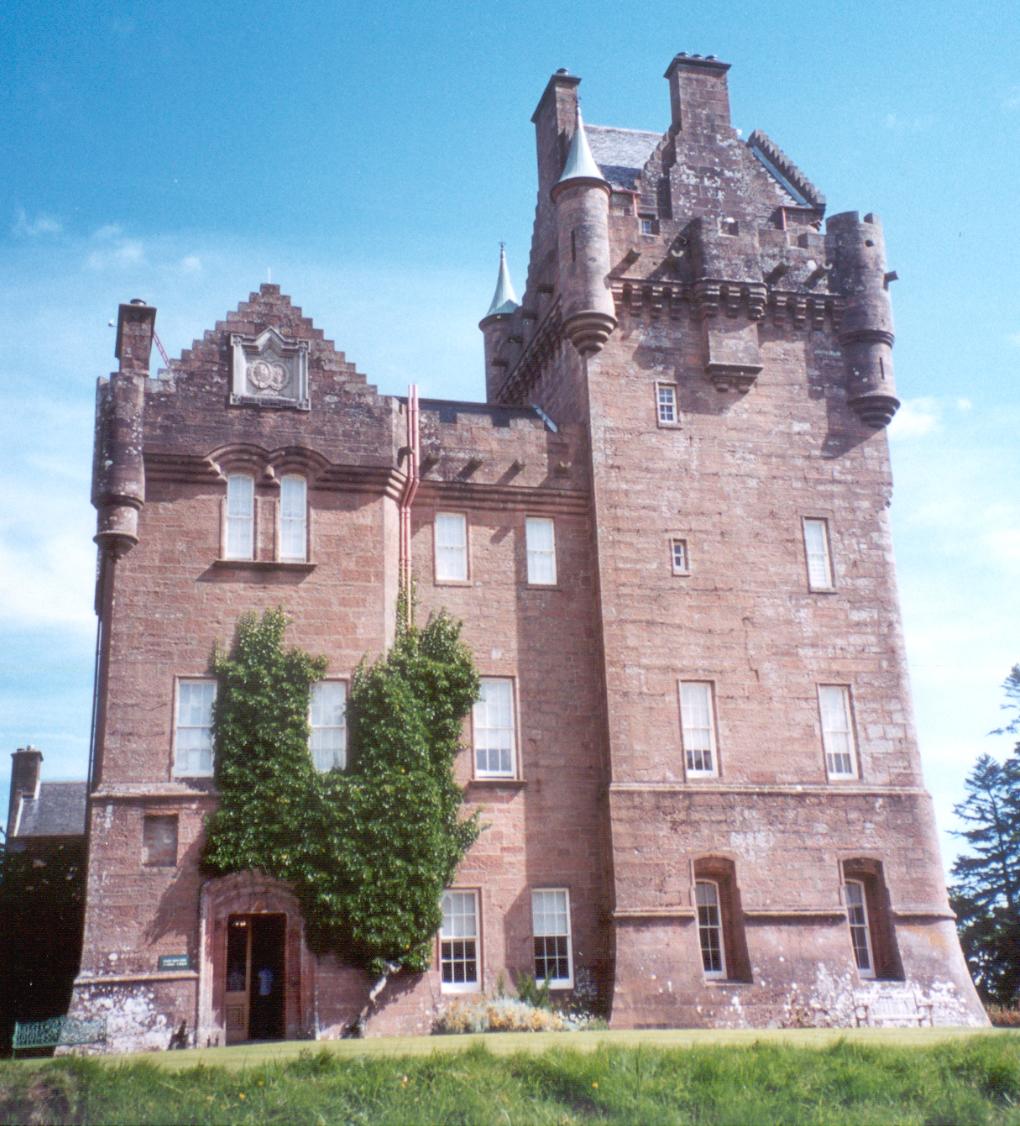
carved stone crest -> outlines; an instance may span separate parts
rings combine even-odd
[[[308,409],[307,369],[308,341],[287,339],[274,328],[269,328],[257,336],[231,335],[233,353],[231,402],[235,404],[247,404]]]

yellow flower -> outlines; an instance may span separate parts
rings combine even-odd
[[[592,1082],[592,1087],[596,1089],[597,1089],[599,1085],[597,1081],[593,1081],[595,1082]]]
[[[244,1092],[239,1092],[238,1095],[239,1100],[243,1100],[247,1097],[246,1096]]]

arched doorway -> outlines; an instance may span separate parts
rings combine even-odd
[[[211,880],[203,886],[201,898],[201,940],[199,1044],[226,1044],[257,1040],[305,1038],[313,1033],[312,995],[314,963],[303,942],[303,922],[297,900],[286,885],[255,872],[243,872]]]

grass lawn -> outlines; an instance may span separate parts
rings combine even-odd
[[[0,1123],[244,1123],[521,1124],[609,1123],[784,1124],[1020,1124],[1020,1033],[947,1030],[864,1030],[731,1031],[696,1031],[506,1034],[261,1045],[137,1056],[0,1063]]]

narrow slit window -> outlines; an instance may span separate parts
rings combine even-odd
[[[527,561],[527,582],[533,585],[555,585],[557,580],[554,520],[547,518],[527,517],[525,522]]]
[[[685,681],[680,683],[680,701],[682,736],[687,776],[713,776],[717,774],[716,753],[716,741],[711,683],[706,681]]]
[[[532,897],[534,958],[534,976],[537,982],[548,982],[552,988],[573,988],[569,899],[568,889],[534,890]]]
[[[715,881],[698,880],[695,886],[699,939],[704,973],[708,977],[726,977],[725,950],[719,886]]]
[[[467,528],[465,515],[458,513],[438,513],[435,522],[435,573],[437,581],[466,581],[468,577],[467,544]]]
[[[809,590],[822,591],[832,590],[834,586],[829,538],[828,522],[824,519],[806,518],[802,521],[808,574]]]
[[[316,771],[321,772],[346,769],[347,743],[346,706],[347,684],[340,680],[324,680],[315,683],[311,686],[309,712],[310,732],[309,745]]]
[[[479,939],[477,891],[445,891],[442,900],[442,920],[440,938],[441,989],[445,992],[470,992],[478,989],[480,980],[478,943]]]
[[[473,707],[473,737],[475,764],[475,777],[480,778],[515,777],[515,738],[513,681],[509,678],[482,677],[480,683],[480,697]]]
[[[225,559],[252,559],[254,554],[254,478],[245,474],[230,474],[227,480],[226,519],[225,540]]]
[[[853,730],[849,687],[844,685],[819,685],[818,693],[826,767],[829,778],[853,778],[857,777],[855,740]]]
[[[174,743],[174,775],[188,777],[212,776],[213,772],[213,709],[216,696],[216,681],[211,679],[179,679],[177,689],[177,706]]]
[[[855,960],[859,973],[865,977],[874,977],[874,964],[867,906],[867,899],[865,886],[862,881],[849,879],[845,883],[845,888],[850,934]]]
[[[676,386],[672,384],[660,383],[656,386],[657,419],[660,426],[675,426],[678,421],[677,398]]]
[[[305,562],[307,558],[307,484],[304,477],[297,475],[286,475],[281,479],[279,540],[280,546],[280,560],[287,562]]]

